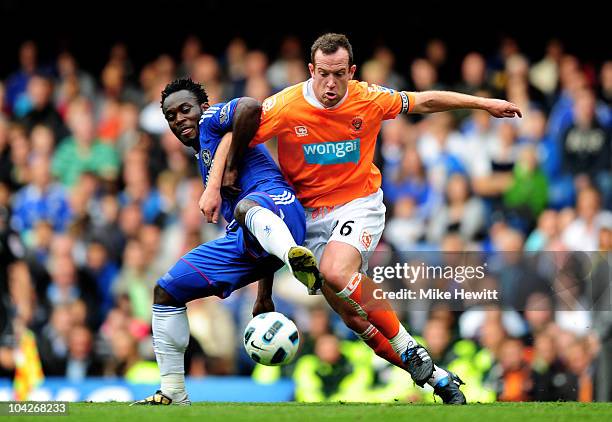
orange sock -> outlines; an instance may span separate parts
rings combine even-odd
[[[359,337],[379,356],[395,366],[403,367],[403,364],[398,354],[394,350],[387,338],[377,329],[371,324],[370,327],[363,333],[359,334]]]
[[[372,280],[360,273],[355,273],[347,285],[338,295],[339,296],[350,303],[353,308],[363,317],[367,319],[385,337],[390,340],[396,336],[400,330],[400,322],[395,312],[387,300],[374,298],[373,291],[376,287]]]

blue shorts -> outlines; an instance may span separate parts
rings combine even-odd
[[[265,252],[253,235],[234,221],[227,226],[225,237],[198,246],[184,255],[157,283],[178,302],[182,304],[195,299],[214,295],[223,298],[228,297],[232,292],[265,276],[271,276],[285,264],[279,259]],[[293,192],[283,188],[262,192],[254,192],[243,198],[251,200],[272,211],[283,219],[297,244],[301,245],[305,238],[305,215],[304,210]]]

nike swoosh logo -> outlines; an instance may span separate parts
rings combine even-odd
[[[256,345],[255,344],[253,340],[251,342],[251,346],[259,350],[263,350],[262,351],[266,349],[259,347]]]

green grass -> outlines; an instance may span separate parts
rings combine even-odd
[[[583,421],[588,420],[607,421],[612,420],[612,403],[511,403],[473,404],[459,407],[436,404],[343,404],[336,403],[322,404],[276,403],[196,403],[190,407],[168,406],[148,406],[128,407],[127,403],[69,403],[69,417],[60,417],[60,421],[129,421],[146,422],[156,420],[169,420],[175,422],[180,422],[185,419],[198,419],[203,422],[214,421],[230,422],[235,421],[259,421],[268,422],[287,421],[291,422],[304,421],[320,421],[427,422],[441,420],[449,422],[466,421],[488,422],[511,421]],[[37,418],[21,416],[14,420],[18,421],[39,420],[53,420],[46,416]]]

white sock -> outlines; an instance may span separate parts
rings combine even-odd
[[[160,372],[161,380],[161,391],[175,401],[183,400],[187,398],[185,386],[184,354],[188,345],[190,332],[186,312],[186,307],[177,307],[154,304],[152,316],[153,346]]]
[[[388,340],[396,353],[401,356],[405,352],[407,348],[417,346],[417,341],[408,333],[404,327],[400,323],[400,327],[397,335]]]
[[[286,225],[282,219],[270,210],[260,206],[254,206],[247,211],[245,218],[245,224],[248,230],[256,237],[260,244],[266,252],[277,257],[289,265],[287,256],[290,248],[297,245]]]
[[[436,365],[434,365],[434,371],[432,376],[427,382],[430,386],[434,387],[438,382],[448,376],[448,372],[441,368]]]

